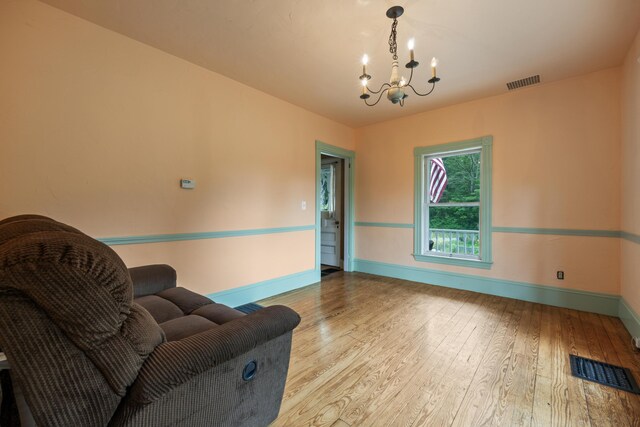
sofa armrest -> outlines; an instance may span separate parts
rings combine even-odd
[[[149,265],[131,268],[128,269],[133,283],[134,295],[134,299],[142,296],[155,294],[164,290],[171,288],[176,287],[177,277],[176,271],[170,265],[160,264]]]
[[[215,328],[189,337],[182,340],[164,343],[157,347],[144,363],[129,393],[130,399],[141,404],[147,404],[159,399],[175,388],[193,379],[204,372],[249,351],[262,344],[292,331],[300,323],[300,317],[296,312],[286,306],[270,306],[228,322]]]

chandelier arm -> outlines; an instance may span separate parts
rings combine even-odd
[[[424,97],[429,95],[434,91],[435,87],[435,82],[433,82],[432,85],[431,89],[426,93],[422,94],[416,91],[414,87],[411,85],[405,85],[411,88],[416,95]]]
[[[412,80],[413,74],[413,68],[411,68],[410,71],[410,76],[408,81],[405,86],[412,86],[410,85]],[[415,90],[414,91],[415,93]]]
[[[389,83],[385,83],[377,90],[379,91],[375,91],[371,90],[367,85],[366,89],[372,94],[377,94],[381,92],[385,86],[388,86],[390,89],[391,85]]]
[[[375,103],[371,104],[368,103],[366,99],[364,101],[366,105],[371,107],[376,105],[381,100],[382,96],[388,89],[387,87],[386,89],[385,89],[381,91],[379,96]]]

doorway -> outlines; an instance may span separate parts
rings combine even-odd
[[[316,270],[323,276],[332,269],[336,270],[353,271],[353,227],[354,223],[353,206],[353,187],[355,152],[332,146],[316,140]]]
[[[319,206],[320,210],[321,258],[321,271],[323,275],[328,271],[342,270],[344,263],[344,235],[343,231],[344,217],[344,159],[324,154],[321,154],[320,193],[320,201]]]

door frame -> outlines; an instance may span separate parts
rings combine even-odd
[[[347,170],[346,165],[346,160],[339,157],[321,155],[321,171],[328,165],[334,166],[334,184],[332,192],[335,204],[331,219],[335,222],[337,222],[337,229],[333,230],[336,235],[335,237],[333,258],[335,258],[335,264],[326,262],[325,255],[322,250],[324,244],[322,239],[327,231],[323,225],[324,221],[323,211],[320,210],[321,251],[320,256],[321,266],[324,265],[334,266],[344,270],[343,250],[340,249],[345,245],[344,234],[345,202],[345,187],[346,182],[344,176]],[[334,223],[332,227],[336,227]]]
[[[344,234],[344,244],[345,250],[343,268],[345,272],[353,271],[354,266],[355,244],[354,240],[355,208],[354,204],[355,162],[356,153],[353,151],[330,145],[316,139],[315,144],[315,158],[316,162],[315,185],[316,192],[315,199],[315,269],[319,273],[321,262],[321,236],[320,201],[321,155],[323,154],[344,159],[344,166],[345,170],[344,179],[344,206],[343,206],[345,218],[343,226]]]

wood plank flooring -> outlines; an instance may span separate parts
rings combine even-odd
[[[262,301],[263,305],[284,304],[296,310],[303,319],[294,333],[290,367],[280,415],[273,426],[469,426],[484,425],[507,426],[640,426],[640,396],[571,377],[568,354],[575,354],[630,368],[640,381],[640,353],[632,351],[629,335],[619,319],[611,317],[475,293],[364,274],[339,272],[327,276],[321,283]]]

